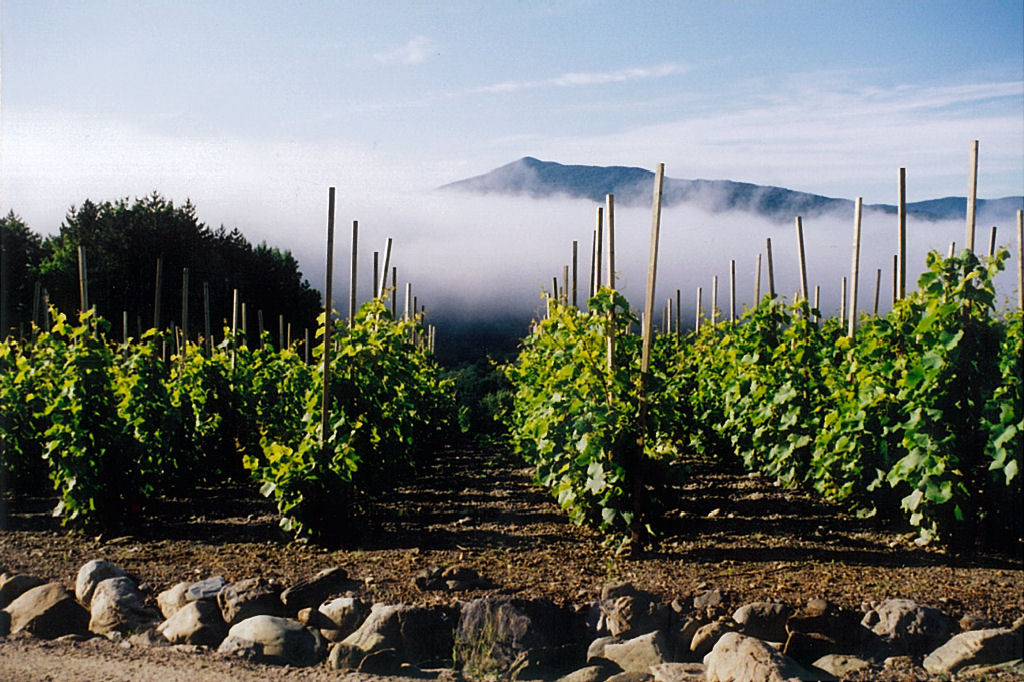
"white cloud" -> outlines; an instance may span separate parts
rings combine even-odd
[[[476,88],[471,92],[486,93],[508,93],[532,89],[550,87],[574,87],[657,79],[689,72],[689,67],[674,62],[650,67],[636,67],[600,72],[569,72],[558,76],[540,80],[528,81],[507,81]]]
[[[438,54],[438,48],[432,40],[421,35],[411,39],[403,45],[393,50],[377,53],[373,56],[381,63],[398,63],[408,65],[416,65],[424,62]]]

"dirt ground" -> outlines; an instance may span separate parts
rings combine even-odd
[[[531,484],[530,471],[505,455],[464,444],[442,452],[435,467],[381,501],[354,531],[357,538],[348,548],[328,549],[290,541],[278,530],[274,505],[243,486],[198,491],[189,499],[167,500],[130,535],[107,537],[61,531],[49,514],[53,499],[8,499],[7,529],[0,533],[0,568],[73,585],[78,568],[89,559],[106,557],[149,586],[153,595],[177,582],[219,575],[230,581],[263,575],[292,585],[329,566],[344,566],[369,601],[445,604],[498,592],[523,597],[546,596],[558,603],[579,604],[595,599],[607,582],[628,581],[669,601],[715,587],[722,591],[728,611],[750,601],[776,599],[797,607],[818,596],[855,611],[874,601],[903,596],[936,607],[955,618],[974,613],[1002,626],[1024,615],[1024,570],[1018,557],[992,555],[960,557],[913,545],[911,536],[875,528],[805,494],[781,490],[767,481],[708,462],[694,461],[660,546],[638,557],[616,556],[594,532],[570,525],[546,491]],[[0,678],[18,680],[322,680],[373,680],[325,669],[283,670],[166,648],[130,648],[102,641],[52,643],[14,637],[0,641]],[[421,570],[434,566],[468,565],[494,584],[494,589],[457,593],[419,591],[412,581]]]

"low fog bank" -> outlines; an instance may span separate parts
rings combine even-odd
[[[406,282],[411,282],[417,305],[426,307],[429,321],[438,326],[438,351],[445,359],[509,352],[544,307],[542,295],[571,263],[573,239],[578,242],[578,296],[582,305],[589,287],[592,239],[598,204],[587,200],[474,196],[455,193],[431,193],[393,197],[387,204],[339,205],[335,242],[334,307],[347,313],[352,219],[359,221],[357,296],[361,302],[371,295],[372,251],[383,251],[386,238],[394,238],[390,264],[398,269],[398,313],[405,309]],[[694,326],[697,287],[703,288],[703,316],[710,315],[713,277],[718,276],[718,309],[728,317],[730,260],[736,260],[736,314],[754,303],[756,254],[765,254],[766,237],[772,240],[776,292],[789,300],[800,287],[795,225],[737,212],[713,213],[690,207],[672,207],[662,212],[656,311],[659,322],[666,300],[680,290],[684,329]],[[804,219],[803,225],[810,294],[820,285],[822,313],[828,316],[839,314],[842,278],[850,275],[854,221],[852,208],[848,216],[832,214]],[[866,209],[863,213],[858,311],[873,309],[876,272],[882,270],[878,312],[885,313],[891,305],[893,256],[898,248],[896,215]],[[651,228],[651,208],[620,208],[615,211],[617,284],[636,310],[642,307]],[[929,249],[947,253],[951,242],[962,248],[966,221],[930,221],[910,219],[907,228],[907,288],[913,290]],[[324,280],[324,235],[292,232],[280,244],[294,252],[314,287],[322,288]],[[1016,227],[1013,216],[1002,216],[996,244],[1010,247]],[[998,278],[999,304],[1014,298],[1016,284],[1009,270]],[[993,216],[986,216],[988,222],[977,224],[975,249],[987,253]],[[767,257],[762,255],[761,294],[768,292]]]

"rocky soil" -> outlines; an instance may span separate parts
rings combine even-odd
[[[592,532],[569,525],[546,492],[531,485],[529,471],[502,455],[468,446],[446,450],[433,470],[379,502],[352,532],[353,542],[345,548],[323,548],[288,541],[278,530],[273,505],[245,488],[200,489],[189,499],[168,500],[120,537],[90,536],[58,530],[49,514],[52,499],[8,499],[7,527],[0,535],[0,569],[73,586],[80,567],[91,559],[106,558],[142,585],[144,603],[154,608],[156,595],[176,584],[221,576],[229,583],[258,576],[291,587],[332,566],[345,568],[350,595],[365,602],[443,607],[491,596],[533,601],[542,598],[580,613],[593,608],[609,585],[627,582],[653,604],[676,609],[675,624],[697,614],[706,622],[727,621],[738,607],[756,602],[779,602],[795,612],[807,609],[810,600],[825,599],[831,612],[862,615],[888,599],[899,598],[937,609],[952,622],[1008,628],[1024,614],[1023,569],[1017,556],[952,556],[913,544],[912,535],[880,530],[805,495],[775,488],[770,481],[701,461],[690,462],[688,479],[660,546],[638,557],[617,556]],[[327,668],[277,668],[203,651],[97,638],[80,641],[48,641],[13,634],[0,641],[0,667],[8,679],[254,679],[381,679]],[[939,679],[920,667],[924,655],[849,675],[849,679]],[[481,577],[450,586],[429,571],[433,567],[466,569],[464,575]],[[696,608],[694,602],[715,593],[717,603]],[[988,679],[1018,679],[1013,672]]]

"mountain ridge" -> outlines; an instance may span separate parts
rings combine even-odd
[[[613,194],[619,206],[650,204],[654,172],[640,167],[569,165],[526,156],[486,173],[443,185],[437,190],[487,194],[526,196],[536,199],[564,196],[603,202],[607,194]],[[852,210],[854,202],[849,199],[825,196],[781,187],[728,180],[682,179],[665,177],[661,202],[666,207],[687,204],[716,213],[728,211],[742,211],[755,213],[777,222],[787,221],[798,215],[809,217]],[[967,197],[940,197],[906,204],[908,215],[933,221],[965,218]],[[1024,195],[992,199],[977,199],[977,215],[979,219],[1011,216],[1024,205]],[[896,214],[897,206],[888,204],[869,204],[864,209]]]

